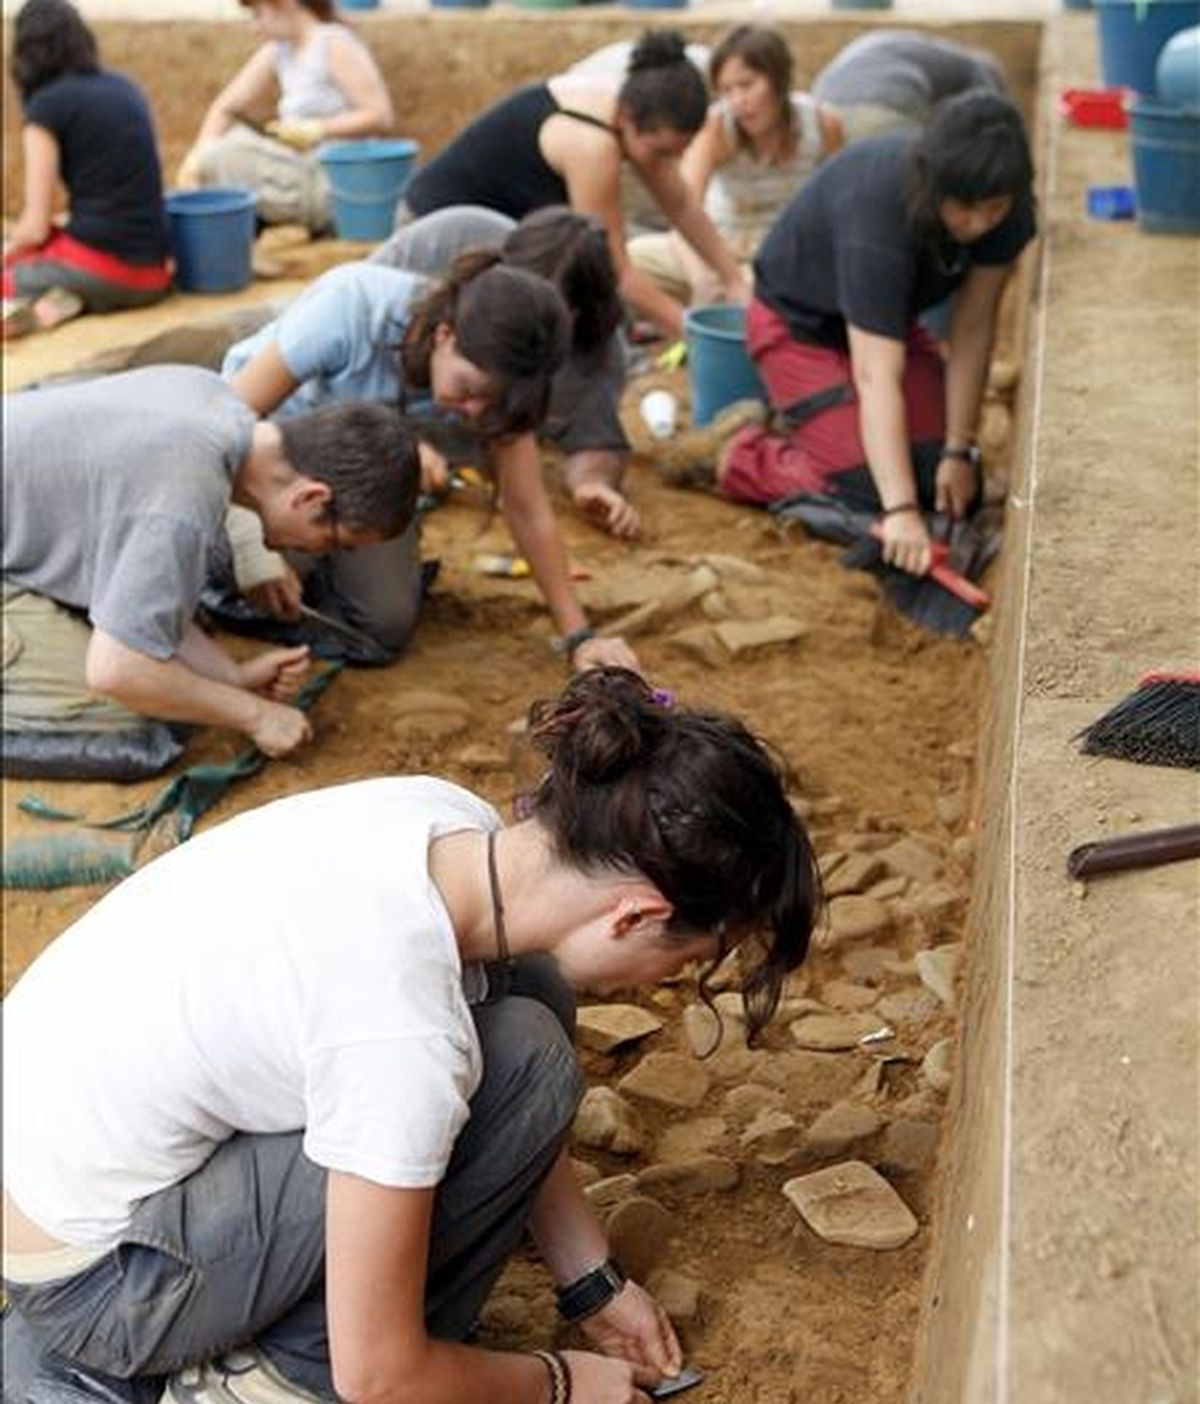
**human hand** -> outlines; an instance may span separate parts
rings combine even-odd
[[[576,486],[572,493],[574,503],[585,516],[619,539],[633,539],[640,535],[641,526],[638,512],[629,501],[618,489],[607,484],[596,482],[585,482]]]
[[[262,582],[246,590],[246,597],[259,611],[280,619],[295,620],[300,617],[299,607],[302,599],[302,585],[298,574],[285,563],[283,575]]]
[[[886,563],[916,575],[925,575],[931,563],[931,546],[929,534],[919,509],[912,508],[883,517],[881,539],[883,559]]]
[[[423,493],[441,495],[447,490],[450,480],[450,472],[447,458],[438,450],[424,441],[418,441],[418,448],[420,471],[420,488]]]
[[[975,464],[959,456],[943,456],[939,463],[936,475],[936,507],[939,512],[946,512],[956,520],[964,517],[976,495],[978,484],[978,476]]]
[[[637,1283],[628,1279],[622,1289],[600,1310],[580,1322],[580,1327],[594,1345],[605,1354],[645,1366],[654,1372],[654,1379],[678,1374],[683,1364],[682,1352],[674,1329],[665,1311],[650,1293]]]
[[[289,648],[273,649],[239,665],[241,686],[279,701],[285,701],[296,695],[309,671],[311,664],[308,645],[302,645]]]
[[[325,124],[318,119],[293,118],[291,119],[275,119],[265,123],[265,130],[279,141],[297,151],[305,152],[320,144],[326,137]]]
[[[654,1369],[628,1361],[582,1351],[564,1351],[561,1356],[570,1374],[572,1404],[649,1404],[649,1398],[643,1387],[653,1385],[660,1376]]]
[[[296,708],[263,698],[259,700],[254,721],[248,733],[259,750],[269,757],[278,758],[288,755],[312,737],[312,728],[305,714]]]
[[[186,190],[198,188],[201,184],[201,174],[202,146],[198,143],[189,149],[180,163],[176,171],[173,184],[175,189]]]
[[[578,645],[571,655],[570,662],[575,671],[580,672],[596,667],[611,666],[627,668],[640,674],[642,670],[635,654],[621,637],[593,637]]]
[[[725,285],[725,295],[728,302],[747,306],[753,298],[753,281],[745,269],[739,268],[738,277]]]

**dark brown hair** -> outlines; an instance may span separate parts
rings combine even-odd
[[[527,214],[507,236],[502,246],[504,262],[546,278],[557,287],[573,317],[572,342],[577,350],[588,355],[606,344],[623,321],[623,312],[617,289],[617,278],[604,226],[593,216],[562,206],[547,206]]]
[[[790,134],[795,132],[796,123],[791,101],[793,78],[792,54],[784,38],[776,29],[744,23],[736,27],[725,36],[713,51],[709,66],[710,83],[717,90],[721,70],[731,59],[738,58],[750,69],[765,76],[769,81],[778,106],[778,117]],[[749,138],[738,128],[739,145],[748,145]]]
[[[335,0],[297,0],[300,7],[309,11],[321,22],[333,22],[338,16]],[[278,4],[278,0],[237,0],[243,8],[254,10],[258,4],[266,4],[274,7]]]
[[[419,387],[430,385],[430,363],[437,326],[446,325],[453,331],[459,354],[495,381],[496,400],[475,428],[482,435],[512,435],[536,430],[546,415],[552,378],[566,357],[570,337],[568,313],[561,294],[545,278],[506,264],[497,250],[473,250],[456,257],[445,279],[435,284],[415,309],[400,351],[403,384]]]
[[[803,961],[821,902],[819,878],[810,841],[786,796],[784,768],[740,722],[727,714],[670,707],[636,674],[622,668],[591,669],[575,678],[556,701],[536,703],[530,713],[532,742],[549,758],[550,768],[529,801],[529,813],[548,830],[558,857],[581,870],[606,868],[640,873],[653,883],[675,909],[668,931],[725,933],[726,929],[765,925],[758,963],[744,975],[741,986],[750,1039],[773,1017],[787,973]]]
[[[69,0],[27,0],[15,17],[10,74],[24,100],[50,82],[68,72],[96,72],[99,68],[98,48],[94,35]]]
[[[395,407],[369,402],[344,401],[327,404],[309,413],[283,418],[279,423],[284,457],[298,474],[327,484],[332,490],[331,513],[350,530],[377,532],[387,540],[402,533],[412,521],[418,494],[420,469],[416,438]]]
[[[688,57],[683,37],[676,31],[646,31],[634,46],[625,78],[618,95],[618,105],[626,111],[638,133],[665,128],[688,134],[698,132],[705,121],[708,107],[708,93],[703,76]]]

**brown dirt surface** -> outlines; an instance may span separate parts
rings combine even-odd
[[[706,621],[699,604],[634,640],[648,676],[685,702],[734,710],[777,747],[796,772],[796,791],[822,852],[840,846],[846,833],[923,836],[948,858],[943,881],[965,897],[970,885],[974,747],[985,680],[985,654],[978,645],[925,636],[881,603],[873,581],[842,569],[834,548],[780,532],[767,516],[663,485],[636,414],[636,397],[654,384],[669,384],[686,400],[682,377],[656,374],[631,387],[627,420],[640,452],[631,470],[631,489],[646,526],[637,546],[617,544],[561,507],[571,557],[591,575],[577,587],[594,616],[603,621],[619,614],[621,593],[654,567],[669,573],[707,551],[735,555],[765,571],[765,582],[739,590],[749,615],[767,605],[805,625],[803,637],[715,667],[670,642],[670,633]],[[769,1165],[741,1152],[738,1125],[728,1117],[716,1148],[745,1164],[739,1188],[680,1199],[660,1190],[677,1230],[663,1263],[700,1283],[700,1308],[682,1330],[687,1357],[708,1371],[708,1385],[694,1396],[738,1404],[898,1404],[906,1395],[935,1187],[934,1168],[892,1177],[922,1228],[901,1250],[877,1252],[825,1244],[805,1227],[779,1191],[796,1165]],[[345,671],[315,707],[316,742],[294,761],[274,763],[230,793],[205,824],[281,795],[380,773],[434,773],[460,781],[508,811],[532,772],[511,729],[535,697],[552,694],[562,681],[561,666],[549,649],[549,620],[532,583],[483,577],[472,567],[476,553],[511,549],[506,534],[479,496],[464,492],[427,519],[423,552],[443,563],[410,653],[388,669]],[[625,31],[629,24],[533,26],[510,14],[486,27],[419,18],[396,28],[366,26],[400,102],[402,128],[431,143],[514,82],[549,71]],[[118,24],[98,26],[108,63],[144,81],[154,102],[169,167],[181,155],[203,105],[249,47],[246,32],[234,26],[161,25],[157,36]],[[941,1011],[899,1026],[896,1041],[848,1054],[813,1054],[822,1067],[853,1061],[856,1093],[887,1121],[897,1104],[917,1091],[919,1057],[954,1026]],[[6,990],[41,948],[100,897],[102,888],[4,893]],[[504,1278],[488,1321],[489,1337],[509,1346],[543,1345],[554,1329],[552,1299],[544,1274],[519,1261]],[[7,782],[2,786],[6,841],[48,828],[17,811],[16,800],[32,790],[56,805],[104,818],[158,792],[161,782],[128,787]],[[961,905],[939,925],[906,908],[883,953],[900,963],[931,942],[962,939]],[[402,721],[403,696],[416,688],[450,694],[470,704],[469,722],[457,733]],[[646,1049],[685,1048],[679,1016],[687,987],[626,994],[668,1020]],[[1032,88],[1034,26],[995,26],[987,41],[1012,65],[1022,90]],[[821,1000],[830,983],[850,979],[836,955],[820,949],[789,992]],[[821,1079],[785,1089],[802,1128],[841,1096]],[[814,27],[800,69],[807,76],[857,28],[835,23]],[[721,1115],[725,1092],[748,1079],[736,1060],[714,1074],[714,1089],[699,1115]],[[235,737],[205,733],[193,743],[188,760],[227,759],[241,748]],[[52,334],[83,354],[100,349],[100,318]],[[615,1083],[637,1057],[586,1054],[593,1081]],[[912,975],[898,966],[866,977],[881,996],[915,988]],[[640,1109],[652,1141],[694,1114]],[[768,1058],[778,1059],[795,1044],[782,1024],[767,1033]],[[630,1168],[628,1162],[589,1152],[590,1162],[603,1174]],[[140,335],[171,320],[165,306],[140,323]],[[854,1153],[878,1161],[883,1132]],[[520,46],[493,42],[503,26],[520,31]],[[188,53],[189,82],[177,82],[179,53]],[[690,25],[700,38],[718,26]]]

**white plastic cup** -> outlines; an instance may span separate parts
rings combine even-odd
[[[676,427],[678,411],[678,403],[676,398],[670,391],[663,389],[655,389],[645,393],[640,402],[640,411],[643,422],[653,437],[662,440],[671,437]]]

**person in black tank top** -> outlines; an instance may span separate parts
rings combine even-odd
[[[494,209],[516,219],[547,205],[564,204],[598,217],[605,226],[623,298],[640,314],[674,337],[682,334],[683,306],[628,262],[620,200],[620,165],[627,159],[672,225],[719,275],[725,294],[733,300],[747,302],[750,288],[735,259],[681,176],[678,159],[707,116],[708,93],[702,76],[687,58],[682,38],[677,33],[646,33],[633,50],[627,75],[617,92],[597,76],[567,74],[517,90],[479,116],[412,178],[397,223],[450,206],[473,205]]]

